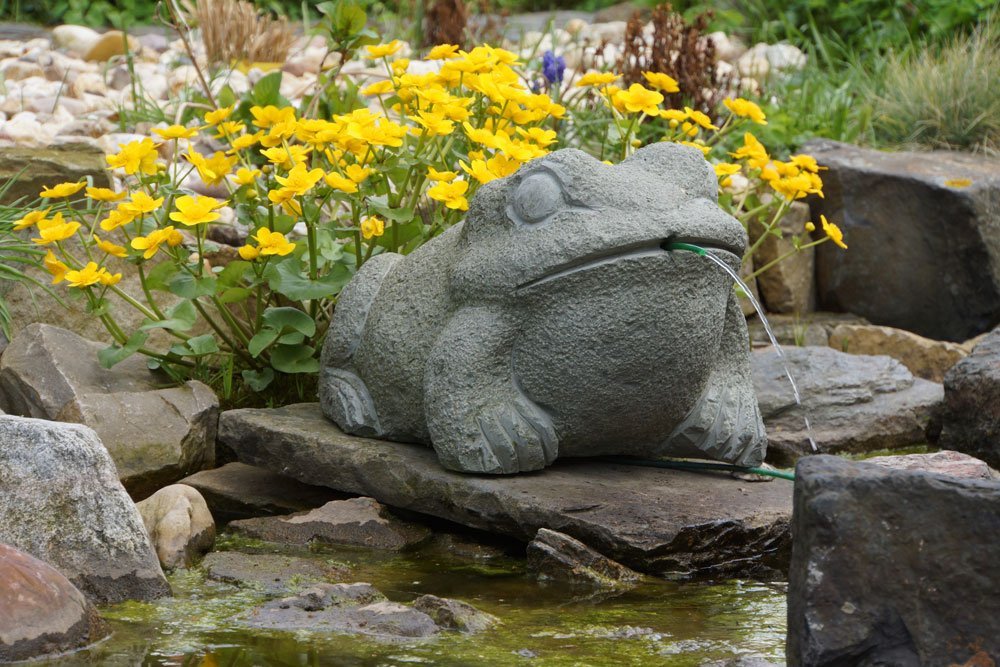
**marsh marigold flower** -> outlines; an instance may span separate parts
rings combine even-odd
[[[151,175],[157,172],[156,160],[158,144],[148,137],[139,141],[135,141],[124,144],[119,144],[120,152],[116,154],[106,156],[106,160],[110,167],[123,169],[126,174],[133,174],[140,172],[147,175]]]
[[[127,251],[125,247],[117,245],[109,241],[101,240],[95,233],[92,238],[99,249],[107,254],[120,258],[125,258],[127,255]]]
[[[634,83],[626,90],[620,90],[614,94],[613,99],[616,108],[620,111],[634,113],[642,112],[648,115],[657,115],[659,111],[658,105],[665,99],[661,93],[649,90],[640,84]]]
[[[44,210],[36,210],[28,213],[18,220],[14,221],[13,226],[13,231],[20,231],[36,225],[40,221],[45,219],[51,209],[52,208],[47,208]]]
[[[191,128],[176,124],[164,128],[153,128],[153,132],[165,140],[190,139],[197,135],[199,129],[195,128]]]
[[[73,221],[65,221],[61,213],[57,213],[53,218],[39,220],[37,224],[39,237],[31,239],[33,242],[40,245],[47,245],[51,243],[62,241],[74,236],[81,226],[80,223]]]
[[[53,252],[49,250],[43,259],[43,265],[47,271],[51,274],[53,278],[51,284],[56,284],[63,281],[69,269],[67,265],[61,261],[57,259]]]
[[[86,184],[85,180],[80,182],[64,182],[51,187],[43,188],[39,196],[43,198],[64,198],[72,195],[80,191]]]
[[[144,237],[137,237],[131,241],[131,248],[143,251],[143,258],[146,259],[153,257],[163,244],[173,247],[181,244],[183,240],[183,236],[172,226],[168,226],[162,229],[156,230]]]
[[[115,202],[124,199],[127,195],[126,191],[115,192],[115,191],[107,188],[91,187],[87,187],[86,192],[87,196],[95,201],[108,202]]]
[[[206,113],[204,117],[205,122],[214,125],[218,124],[228,119],[235,107],[235,104],[228,107],[223,107]]]
[[[675,93],[679,92],[678,82],[671,77],[663,73],[647,72],[643,72],[643,76],[650,85],[666,93]]]
[[[264,256],[284,256],[289,254],[295,250],[295,243],[288,241],[284,235],[278,232],[273,232],[262,226],[253,237],[257,242],[259,253]]]
[[[197,195],[193,197],[187,195],[177,198],[175,204],[177,210],[169,214],[170,219],[188,226],[193,226],[213,222],[219,219],[221,215],[214,210],[225,205],[226,201],[207,196]]]
[[[459,57],[458,52],[459,48],[457,45],[447,44],[440,44],[431,49],[427,56],[427,60],[446,60]]]
[[[402,48],[402,43],[398,40],[395,39],[388,43],[376,45],[370,45],[365,47],[369,58],[375,59],[392,55],[398,52]]]
[[[361,233],[365,239],[370,239],[374,237],[381,237],[384,233],[384,221],[377,217],[371,216],[362,220],[360,225]]]
[[[464,195],[468,191],[469,184],[466,180],[450,182],[440,182],[436,185],[428,189],[427,194],[431,199],[442,202],[450,209],[463,211],[468,210],[468,202]]]
[[[726,99],[723,103],[735,116],[748,118],[753,122],[762,125],[767,125],[766,117],[764,113],[756,103],[740,98]]]
[[[823,230],[830,239],[838,246],[845,250],[849,247],[843,242],[843,233],[837,225],[828,221],[821,213],[820,219]]]
[[[578,79],[575,84],[576,87],[599,86],[603,86],[614,83],[620,76],[611,72],[589,72]]]

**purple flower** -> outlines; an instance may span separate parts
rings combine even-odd
[[[550,49],[543,54],[542,67],[542,72],[544,77],[550,84],[561,82],[566,68],[565,59],[561,56],[556,57]]]

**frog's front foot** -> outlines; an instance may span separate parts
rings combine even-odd
[[[480,408],[476,414],[467,417],[470,427],[464,436],[456,432],[434,439],[434,446],[442,465],[452,470],[496,474],[508,474],[542,469],[557,458],[558,442],[550,417],[528,398],[518,395],[503,401],[488,403]]]
[[[321,370],[320,396],[322,411],[340,426],[344,432],[365,437],[379,437],[382,432],[374,403],[363,380],[354,373],[345,369],[328,367]]]

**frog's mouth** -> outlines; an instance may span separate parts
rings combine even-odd
[[[537,277],[518,285],[518,290],[526,289],[566,277],[573,274],[626,259],[660,256],[674,252],[674,244],[680,243],[698,246],[723,259],[737,270],[742,259],[742,249],[716,241],[692,237],[671,236],[667,238],[655,239],[616,247],[585,255],[552,267]]]

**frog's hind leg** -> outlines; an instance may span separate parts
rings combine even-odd
[[[369,259],[340,295],[322,350],[319,386],[319,397],[323,413],[348,433],[365,436],[381,436],[383,432],[374,403],[367,387],[353,366],[353,357],[362,340],[369,312],[384,280],[402,256],[394,253],[383,253]]]

